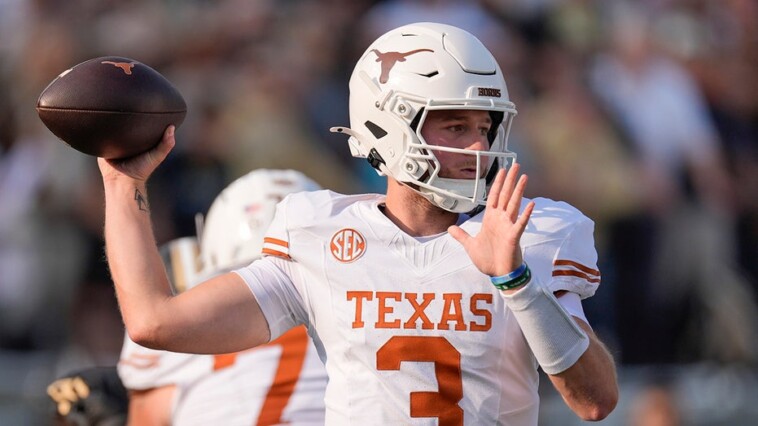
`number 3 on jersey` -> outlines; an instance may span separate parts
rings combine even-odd
[[[423,336],[396,336],[389,339],[377,352],[377,370],[399,370],[403,361],[414,362],[433,362],[440,392],[410,392],[410,417],[438,417],[440,426],[454,426],[463,424],[463,411],[458,404],[463,395],[460,354],[445,337]]]

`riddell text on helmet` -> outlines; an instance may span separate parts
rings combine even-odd
[[[479,88],[478,89],[478,96],[496,97],[499,98],[501,97],[501,90],[496,88],[485,88],[481,87]]]

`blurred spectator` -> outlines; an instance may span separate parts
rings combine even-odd
[[[259,53],[268,60],[263,66],[251,57],[240,70],[243,78],[235,83],[235,94],[229,99],[221,118],[219,136],[225,159],[234,176],[240,176],[249,170],[259,168],[297,169],[310,176],[323,186],[340,192],[353,193],[357,191],[356,181],[345,177],[350,175],[350,169],[345,168],[332,150],[323,149],[301,115],[303,111],[297,95],[299,86],[308,82],[307,70],[297,66],[296,60],[283,51],[264,51]]]
[[[0,144],[0,348],[28,350],[35,349],[54,349],[66,342],[66,323],[61,321],[71,303],[75,289],[81,279],[84,262],[84,241],[71,217],[76,207],[78,193],[73,183],[80,176],[78,159],[72,152],[52,137],[44,134],[39,123],[31,120],[33,101],[21,109],[16,103],[18,91],[4,81],[0,81],[0,116],[3,123]]]
[[[0,74],[0,114],[3,118],[0,158],[0,349],[20,351],[47,351],[61,354],[62,366],[69,364],[76,366],[91,362],[116,362],[120,345],[119,338],[109,347],[109,335],[120,334],[122,328],[113,293],[102,256],[102,189],[98,179],[90,179],[96,171],[95,159],[77,153],[55,138],[42,124],[36,115],[34,105],[38,95],[59,73],[81,61],[88,55],[80,27],[68,24],[72,11],[53,2],[24,2],[24,26],[14,42],[20,47],[13,63]]]
[[[585,310],[597,332],[613,347],[616,342],[616,328],[614,304],[615,284],[615,271],[609,267],[608,255],[612,244],[608,237],[610,231],[617,223],[641,212],[642,188],[631,183],[641,180],[637,166],[615,130],[609,123],[585,85],[580,61],[557,41],[539,46],[533,50],[533,72],[531,78],[535,94],[518,118],[523,130],[523,147],[513,148],[519,152],[523,149],[527,156],[520,156],[520,161],[526,161],[527,172],[531,176],[529,192],[554,199],[565,200],[583,211],[595,221],[596,244],[601,255],[600,264],[603,275],[602,291],[585,303]]]
[[[689,68],[702,88],[709,105],[711,114],[722,141],[735,186],[735,211],[737,218],[737,259],[752,281],[754,293],[758,294],[758,238],[758,197],[755,190],[758,185],[758,101],[758,87],[755,83],[755,77],[758,73],[758,3],[753,1],[735,0],[722,3],[704,2],[684,2],[677,8],[667,11],[656,20],[656,30],[660,35],[668,52]]]
[[[609,25],[610,50],[599,55],[591,69],[591,84],[596,93],[605,103],[616,121],[628,135],[632,147],[650,179],[650,208],[664,213],[688,196],[716,211],[731,212],[731,186],[724,169],[723,156],[717,134],[701,93],[686,70],[669,58],[657,53],[650,37],[647,19],[642,11],[630,7],[619,12]]]
[[[478,1],[463,2],[454,0],[388,0],[379,2],[369,10],[362,18],[362,32],[360,41],[365,47],[378,36],[396,27],[416,22],[437,22],[453,25],[466,30],[481,40],[485,45],[497,48],[499,43],[503,43],[504,28],[500,27],[497,20],[483,8]]]
[[[706,357],[724,360],[755,360],[755,305],[751,303],[751,289],[735,268],[734,203],[732,180],[725,168],[724,156],[716,130],[701,93],[690,74],[673,60],[657,52],[649,28],[649,16],[634,3],[620,3],[621,7],[611,15],[608,50],[598,55],[591,69],[591,85],[625,135],[643,173],[636,184],[645,189],[646,213],[616,228],[614,254],[617,264],[617,308],[619,312],[619,332],[623,362],[650,362],[697,361]],[[707,324],[725,322],[732,325],[729,338],[718,332],[712,334]],[[718,296],[733,303],[726,313],[721,303],[714,303],[714,282],[719,282]],[[640,317],[639,306],[646,306],[646,315]],[[703,313],[710,319],[700,323]]]

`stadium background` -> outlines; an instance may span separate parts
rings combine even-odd
[[[221,188],[254,167],[296,168],[326,187],[342,192],[383,191],[383,183],[365,163],[351,159],[344,139],[327,133],[331,125],[347,124],[347,81],[355,61],[373,37],[400,24],[427,20],[455,24],[476,34],[497,55],[519,112],[510,141],[530,177],[529,194],[569,201],[594,219],[603,282],[597,295],[584,304],[589,318],[620,364],[621,402],[604,425],[651,425],[654,417],[685,425],[746,425],[758,423],[758,369],[758,154],[758,3],[751,0],[479,0],[382,0],[220,0],[129,0],[0,0],[0,425],[46,425],[53,413],[44,389],[54,378],[80,367],[115,364],[124,333],[102,253],[102,191],[95,161],[68,148],[45,129],[33,110],[38,94],[57,74],[75,64],[97,56],[118,55],[134,58],[162,72],[184,94],[190,111],[178,134],[178,146],[150,183],[150,194],[158,242],[194,233],[194,213],[205,211]],[[544,379],[541,425],[579,424]]]

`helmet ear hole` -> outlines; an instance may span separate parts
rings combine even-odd
[[[378,125],[370,121],[366,121],[364,124],[366,127],[372,134],[376,139],[380,139],[387,135],[388,133],[387,131],[382,128]]]

